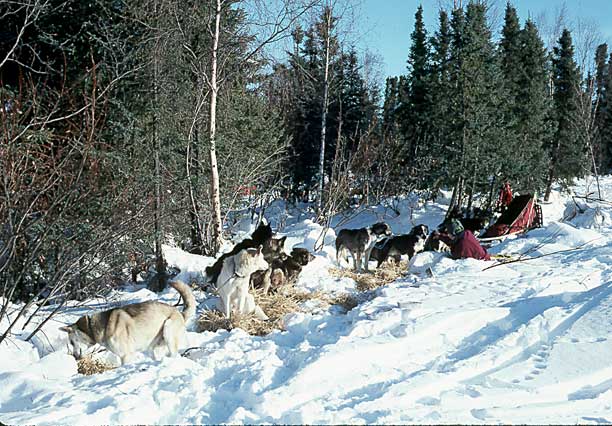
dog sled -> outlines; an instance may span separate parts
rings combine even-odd
[[[543,222],[541,207],[537,204],[536,197],[531,194],[515,196],[506,209],[493,225],[488,228],[482,236],[478,238],[481,242],[487,242],[491,241],[502,240],[512,235],[516,235],[524,233],[534,228],[541,227]]]

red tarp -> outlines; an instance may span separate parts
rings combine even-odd
[[[494,225],[490,226],[481,238],[488,238],[497,237],[509,234],[524,232],[533,227],[536,218],[535,199],[533,195],[528,194],[514,197],[514,198],[506,210]]]

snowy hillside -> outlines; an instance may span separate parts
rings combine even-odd
[[[31,343],[23,340],[36,324],[15,328],[16,335],[0,346],[0,421],[7,423],[51,424],[308,423],[532,423],[612,423],[612,204],[578,202],[585,210],[576,209],[573,199],[555,192],[552,203],[544,206],[545,227],[491,247],[490,253],[533,258],[547,253],[552,255],[487,269],[497,261],[453,260],[437,253],[422,253],[415,258],[406,276],[361,298],[362,303],[347,313],[336,307],[313,313],[294,313],[285,319],[286,331],[277,331],[265,337],[253,337],[240,330],[198,333],[190,331],[183,348],[193,348],[186,357],[170,358],[157,362],[144,355],[131,364],[91,376],[76,374],[76,362],[67,352],[66,336],[57,327],[75,321],[80,315],[108,307],[104,299],[65,309],[44,327]],[[396,233],[405,233],[417,222],[437,226],[446,210],[445,204],[420,204],[408,199],[400,206],[401,216],[381,207],[369,209],[346,221],[339,216],[334,223],[342,227],[357,227],[386,219]],[[304,270],[297,284],[310,291],[356,292],[354,281],[332,277],[328,271],[335,259],[334,233],[328,232],[323,249]],[[288,236],[286,251],[296,244],[312,249],[322,229],[311,221],[290,216],[282,233]],[[197,278],[212,260],[166,247],[168,262],[180,268],[182,279]],[[112,295],[112,305],[157,298],[155,294],[137,285]],[[200,311],[213,307],[215,299],[203,292],[196,292]],[[612,176],[605,179],[603,199],[612,200]],[[160,297],[171,304],[179,298],[171,288]],[[575,188],[576,194],[586,193],[583,182]]]

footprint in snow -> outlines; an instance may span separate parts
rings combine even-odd
[[[481,396],[482,394],[478,391],[475,389],[471,387],[466,387],[465,392],[467,395],[473,398],[476,398]]]
[[[473,409],[469,412],[471,412],[472,416],[480,420],[486,420],[487,416],[488,418],[488,413],[486,409]]]
[[[424,405],[430,406],[439,405],[441,401],[440,399],[434,397],[426,396],[428,397],[423,397],[416,401],[418,403]]]

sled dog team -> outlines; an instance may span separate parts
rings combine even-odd
[[[196,302],[190,287],[180,281],[174,281],[169,284],[179,293],[184,302],[184,308],[181,313],[174,307],[158,301],[135,303],[79,318],[75,323],[60,329],[67,332],[73,355],[79,360],[88,347],[99,344],[120,358],[122,364],[129,362],[136,352],[151,351],[156,360],[166,355],[176,356],[180,342],[184,337],[186,324],[195,314]],[[205,268],[209,284],[213,285],[219,297],[218,308],[229,319],[234,315],[253,314],[257,319],[268,320],[267,314],[256,304],[255,297],[248,291],[252,287],[260,287],[266,293],[284,283],[294,281],[304,267],[315,257],[304,248],[294,248],[289,256],[283,251],[286,237],[274,238],[270,225],[260,225],[250,237],[237,244],[231,251],[220,256],[212,266]],[[430,234],[427,225],[417,225],[408,234],[393,236],[388,224],[380,222],[366,228],[340,230],[336,239],[336,259],[338,264],[350,254],[353,259],[355,270],[360,273],[363,267],[368,272],[370,259],[378,261],[377,268],[390,257],[399,262],[401,255],[407,255],[409,259],[423,250],[448,251],[452,241],[436,232]],[[451,232],[458,233],[464,229],[454,228]]]

